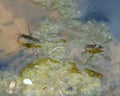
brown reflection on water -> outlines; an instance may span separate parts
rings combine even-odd
[[[18,49],[17,39],[17,35],[18,31],[20,31],[22,29],[21,33],[22,32],[26,32],[22,30],[26,29],[24,27],[24,25],[25,21],[21,19],[14,19],[12,14],[9,12],[8,11],[3,5],[0,5],[0,13],[1,11],[0,18],[1,16],[0,21],[1,29],[0,27],[1,32],[0,33],[0,49],[3,50],[4,50],[5,54],[10,52],[16,49],[17,47]]]
[[[0,67],[8,65],[17,68],[20,64],[20,62],[24,62],[26,58],[29,58],[29,55],[32,54],[32,50],[25,50],[21,56],[20,50],[25,48],[20,46],[17,42],[17,38],[19,34],[19,32],[25,34],[29,34],[27,24],[31,25],[32,28],[37,25],[37,23],[41,17],[45,12],[42,12],[41,8],[37,6],[32,4],[33,3],[28,2],[28,0],[0,0]],[[19,48],[21,49],[18,49]],[[15,50],[17,51],[14,51]],[[12,54],[9,54],[10,53]]]
[[[46,11],[42,9],[39,5],[34,4],[28,0],[2,0],[1,2],[3,3],[6,8],[11,10],[13,13],[15,17],[23,18],[23,19],[27,21],[27,23],[31,24],[33,27],[35,23],[36,25],[37,23],[40,19],[40,18],[45,16],[46,12]]]
[[[12,60],[15,62],[13,58],[19,53],[19,50],[18,50],[14,52],[12,53],[14,54],[6,55],[9,53],[17,49],[19,48],[17,47],[20,47],[18,43],[17,42],[17,37],[18,35],[17,34],[19,30],[21,33],[25,33],[27,32],[25,26],[25,21],[23,19],[15,18],[14,18],[13,14],[11,14],[1,3],[0,5],[0,13],[1,11],[0,18],[1,16],[0,21],[0,27],[1,25],[0,30],[1,30],[0,35],[0,50],[2,50],[0,54],[0,65],[1,67],[8,65],[6,66],[11,66],[9,65],[13,64]],[[18,61],[17,65],[21,62],[20,60],[23,60],[20,58],[19,57],[19,63]],[[2,69],[4,68],[0,68]]]

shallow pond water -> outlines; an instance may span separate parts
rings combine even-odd
[[[80,6],[82,10],[82,14],[81,19],[84,21],[95,20],[99,22],[101,21],[105,22],[115,38],[119,41],[120,41],[120,36],[119,38],[120,32],[119,33],[120,28],[119,30],[120,13],[119,7],[120,3],[120,1],[118,0],[112,1],[114,0],[83,0],[82,6]]]
[[[119,73],[120,65],[120,54],[119,50],[120,46],[119,42],[119,38],[113,35],[114,34],[112,29],[117,30],[115,26],[110,25],[108,30],[106,25],[113,24],[113,21],[117,23],[119,22],[110,18],[113,18],[104,12],[100,13],[102,12],[98,10],[97,18],[95,14],[85,12],[87,8],[91,8],[90,4],[97,5],[97,3],[93,4],[93,2],[88,0],[88,1],[83,2],[83,0],[69,0],[69,2],[65,0],[59,0],[61,1],[53,0],[6,0],[1,0],[0,3],[0,27],[0,88],[3,88],[0,92],[3,96],[10,95],[21,96],[49,96],[68,96],[118,96],[120,88],[120,71]],[[101,47],[103,52],[98,52],[99,46],[89,47],[85,47],[88,45],[93,45],[98,43]],[[93,56],[88,52],[89,48],[92,49]],[[93,48],[98,48],[97,51]],[[81,20],[76,18],[80,18],[81,16]],[[106,42],[109,40],[110,38],[110,42]],[[28,83],[23,83],[26,81]]]

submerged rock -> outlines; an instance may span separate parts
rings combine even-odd
[[[87,73],[84,70],[83,72],[78,69],[75,63],[71,62],[67,62],[59,61],[54,59],[48,58],[40,58],[36,60],[33,63],[29,64],[28,64],[21,70],[20,74],[20,78],[28,78],[33,81],[34,84],[30,87],[24,88],[23,86],[22,89],[24,94],[27,94],[31,92],[34,93],[35,96],[39,96],[37,94],[41,95],[45,95],[47,96],[48,94],[51,96],[55,96],[61,94],[68,95],[73,96],[71,95],[76,95],[80,94],[79,96],[87,96],[92,94],[93,95],[98,95],[102,91],[102,87],[101,82],[102,82],[101,78],[100,78],[95,75],[96,76],[91,76]],[[80,91],[80,93],[77,92]]]

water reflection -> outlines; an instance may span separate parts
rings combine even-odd
[[[44,11],[41,7],[31,3],[31,2],[28,1],[30,0],[1,0],[2,4],[8,9],[10,9],[10,10],[16,19],[17,18],[24,18],[24,20],[28,21],[26,22],[32,25],[30,26],[35,26],[40,19],[40,18],[45,16],[46,14],[45,9]]]
[[[81,19],[84,21],[94,20],[98,21],[102,21],[106,23],[107,23],[108,26],[110,30],[115,37],[116,39],[120,41],[120,36],[119,38],[120,33],[119,31],[120,29],[119,24],[120,26],[119,21],[120,23],[120,12],[119,8],[120,10],[119,4],[120,6],[120,0],[114,0],[116,1],[110,0],[85,0],[82,6],[82,15]]]
[[[18,52],[12,54],[7,56],[6,55],[2,55],[2,57],[0,54],[0,71],[8,71],[19,72],[19,71],[21,67],[21,66],[25,66],[23,65],[29,62],[32,62],[32,60],[34,57],[32,53],[25,52],[25,50],[21,51],[18,50]]]
[[[1,0],[0,3],[0,13],[1,11],[0,18],[0,26],[1,24],[0,33],[0,70],[13,70],[17,70],[17,67],[21,66],[19,65],[24,63],[22,62],[26,62],[25,58],[26,59],[28,60],[33,57],[32,54],[32,49],[30,50],[24,50],[25,48],[19,45],[17,41],[18,37],[18,33],[20,32],[22,34],[29,34],[28,29],[26,23],[26,21],[29,22],[35,18],[32,17],[37,16],[39,15],[36,15],[41,11],[39,9],[39,12],[34,11],[35,10],[34,7],[32,12],[32,10],[30,6],[27,8],[29,9],[24,8],[23,7],[26,7],[27,4],[24,5],[24,3],[20,0],[21,1],[17,0],[18,1],[11,0],[7,1]],[[15,3],[15,5],[13,9],[12,4]],[[23,9],[22,10],[19,4],[23,4],[21,5]],[[36,12],[37,14],[32,13],[33,12]],[[27,10],[25,11],[24,9],[25,9]],[[31,13],[30,12],[28,11],[31,11]],[[28,14],[29,12],[30,14]],[[29,5],[29,2],[28,4]],[[16,10],[13,10],[14,9]]]

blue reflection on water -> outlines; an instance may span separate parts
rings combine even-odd
[[[119,32],[120,28],[120,0],[85,0],[84,2],[83,0],[82,7],[80,8],[82,12],[81,20],[85,22],[89,21],[90,20],[102,21],[106,23],[108,26],[110,30],[116,39],[120,41],[120,30]]]
[[[99,21],[108,22],[109,22],[109,20],[104,14],[97,12],[91,12],[87,14],[82,18],[82,21],[86,22],[87,21],[92,20],[92,19],[99,22]]]
[[[7,56],[4,56],[5,59],[2,60],[2,58],[0,58],[0,71],[7,71],[5,70],[9,71],[13,70],[14,72],[21,69],[19,69],[20,67],[23,68],[21,66],[26,63],[27,65],[28,62],[26,61],[30,59],[32,61],[34,56],[32,55],[34,54],[24,54],[24,51],[21,51],[16,54],[14,55],[11,54]]]
[[[22,54],[18,54],[14,55],[11,54],[10,56],[5,56],[6,59],[1,60],[1,57],[0,60],[0,71],[3,71],[9,69],[7,68],[12,69],[10,67],[13,62],[18,59],[22,57],[23,55]]]

